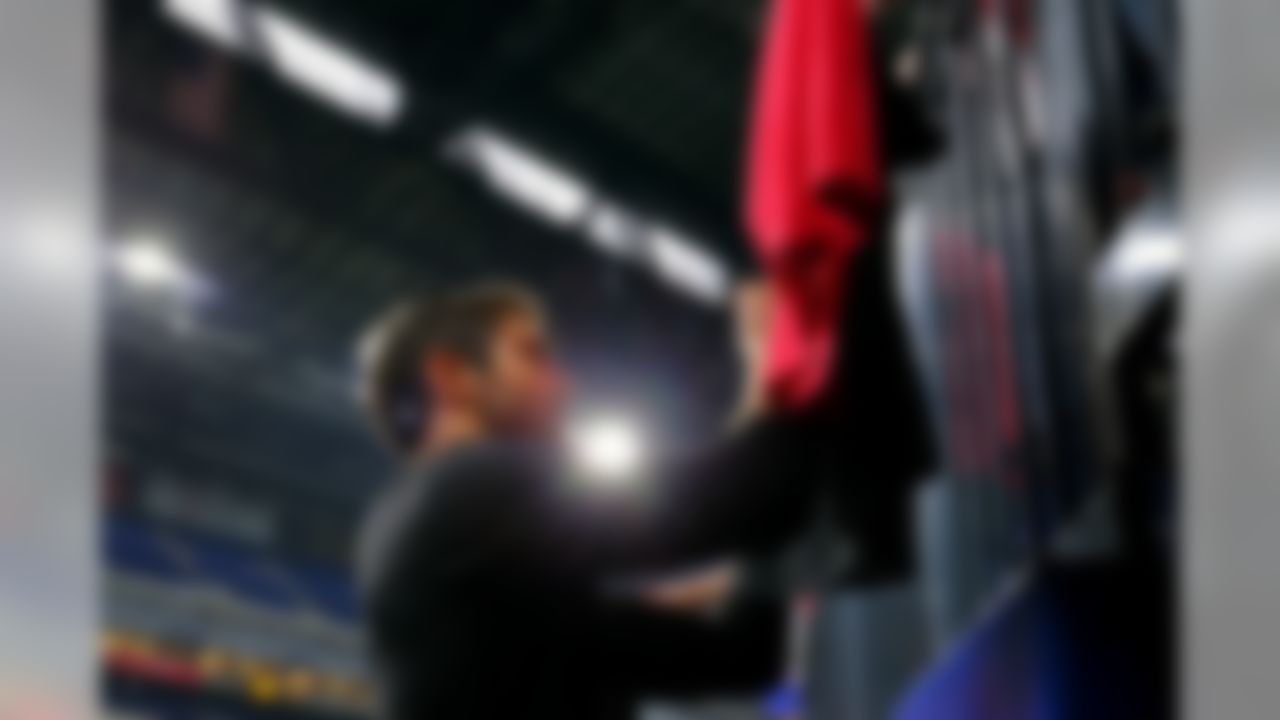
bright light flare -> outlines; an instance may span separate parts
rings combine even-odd
[[[1155,275],[1164,275],[1178,272],[1183,265],[1185,249],[1180,237],[1172,228],[1154,228],[1137,231],[1130,241],[1122,246],[1117,261],[1123,274],[1144,277]]]
[[[569,432],[570,449],[577,465],[587,478],[593,481],[609,484],[618,484],[634,479],[644,465],[645,445],[642,435],[636,425],[624,418],[616,416],[604,416],[586,419],[574,425]]]
[[[143,288],[152,289],[175,289],[185,285],[187,280],[187,271],[168,245],[155,238],[144,237],[125,242],[117,248],[115,255],[115,265],[123,277],[131,283]]]

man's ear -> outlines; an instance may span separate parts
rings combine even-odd
[[[422,368],[423,379],[433,398],[442,405],[465,401],[469,394],[470,377],[468,364],[455,353],[444,351],[433,351],[425,355]]]

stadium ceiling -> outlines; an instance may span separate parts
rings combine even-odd
[[[495,128],[573,172],[627,212],[677,228],[735,271],[750,266],[735,220],[739,155],[759,0],[474,0],[254,1],[340,42],[403,85],[404,101],[391,124],[367,123],[288,83],[264,61],[175,22],[172,7],[203,0],[112,0],[105,13],[107,240],[123,244],[138,236],[163,246],[206,286],[199,298],[163,299],[112,283],[108,297],[108,423],[110,452],[141,473],[202,474],[260,495],[328,497],[338,515],[369,488],[351,479],[383,473],[345,395],[351,338],[370,314],[393,297],[470,277],[514,275],[545,292],[558,318],[566,353],[590,394],[646,399],[653,423],[677,438],[710,430],[732,390],[733,372],[724,341],[721,312],[504,201],[446,154],[450,139],[475,126]],[[172,340],[156,340],[155,323],[164,324]]]

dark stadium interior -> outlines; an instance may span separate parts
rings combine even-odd
[[[105,685],[120,718],[362,718],[372,702],[349,571],[352,537],[363,509],[392,469],[352,400],[354,339],[369,318],[397,297],[473,279],[510,275],[546,297],[563,357],[577,379],[576,406],[628,408],[663,450],[687,449],[715,435],[738,382],[722,303],[693,294],[645,264],[611,256],[573,230],[537,218],[494,191],[457,156],[458,141],[477,128],[493,130],[568,169],[622,225],[672,227],[739,277],[754,268],[739,209],[746,113],[765,3],[760,0],[261,0],[327,33],[400,78],[407,101],[393,128],[363,123],[292,87],[259,63],[176,24],[156,0],[110,0],[102,13],[106,254],[136,240],[160,238],[190,271],[183,290],[145,288],[116,273],[104,283],[103,446]],[[1030,576],[1060,546],[1079,556],[1114,539],[1095,528],[1100,500],[1119,494],[1115,522],[1150,576],[1123,575],[1133,593],[1153,593],[1164,609],[1174,496],[1167,385],[1176,361],[1165,352],[1177,305],[1164,285],[1150,292],[1135,320],[1098,330],[1092,315],[1122,315],[1091,295],[1105,258],[1137,222],[1168,222],[1176,140],[1173,20],[1168,1],[901,0],[884,4],[875,33],[887,58],[915,52],[922,67],[910,90],[947,140],[941,155],[899,177],[903,216],[928,210],[932,243],[905,241],[904,297],[943,459],[919,507],[923,612],[895,627],[914,649],[859,678],[877,699],[899,694],[1000,598],[1011,577]],[[1027,116],[1017,97],[1023,55],[1042,60],[1038,100],[1055,121]],[[1091,594],[1106,571],[1026,602],[1111,608]],[[1094,396],[1099,382],[1157,390],[1128,392],[1102,421]],[[1011,40],[992,56],[983,44],[984,12],[997,12]],[[860,640],[886,654],[895,642],[871,629]],[[1114,425],[1137,427],[1116,445],[1098,441]],[[928,698],[905,709],[928,718]],[[1036,35],[1034,51],[1019,42],[1019,33]]]

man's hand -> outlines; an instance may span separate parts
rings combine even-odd
[[[739,565],[732,562],[726,562],[692,575],[654,583],[641,591],[641,598],[644,603],[654,608],[675,613],[700,614],[709,614],[724,606],[738,587],[740,575]]]
[[[736,341],[741,371],[741,390],[734,421],[741,422],[757,416],[766,410],[765,365],[768,333],[771,322],[772,300],[770,291],[763,281],[751,280],[741,284],[736,291],[734,301]]]

